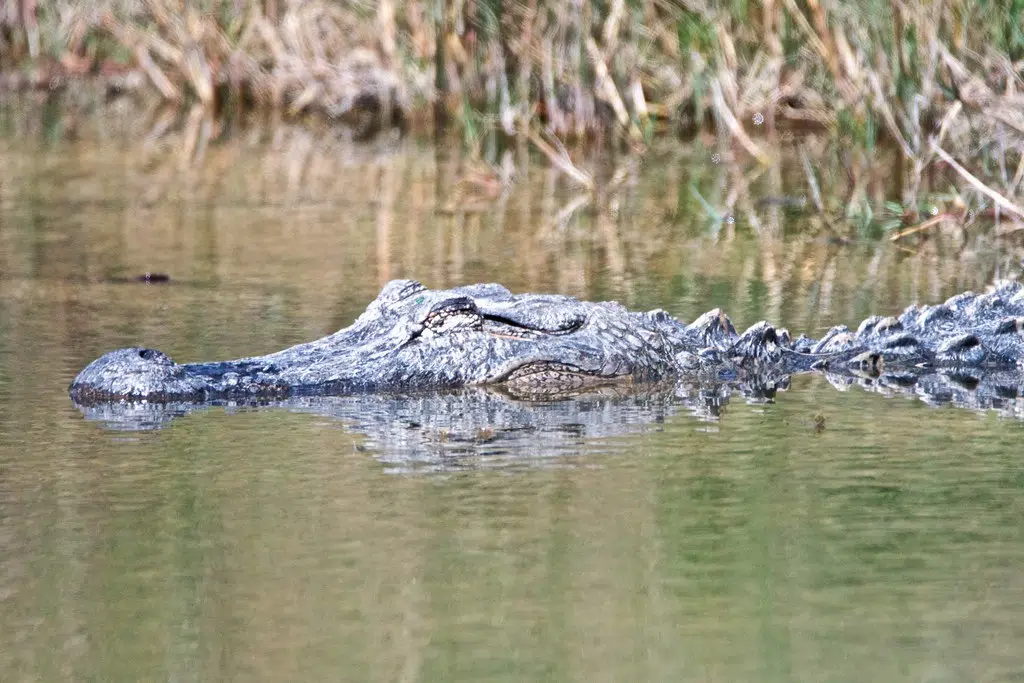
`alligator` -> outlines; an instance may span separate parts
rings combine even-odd
[[[745,382],[764,387],[797,373],[826,372],[833,376],[889,378],[896,384],[938,368],[954,374],[966,369],[1019,376],[1024,368],[1024,285],[1006,282],[983,294],[963,293],[935,306],[910,306],[899,317],[868,317],[853,331],[840,325],[819,338],[797,337],[762,320],[740,334],[720,309],[711,310],[687,325],[662,310],[632,312],[615,302],[587,302],[563,295],[514,294],[498,284],[481,284],[435,291],[408,279],[389,282],[352,325],[326,337],[267,355],[224,361],[179,364],[158,350],[136,347],[109,352],[85,367],[68,387],[73,400],[80,405],[114,402],[187,402],[449,389],[484,386],[498,387],[517,399],[556,398],[610,386],[680,382]]]

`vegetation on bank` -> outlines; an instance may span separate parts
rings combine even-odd
[[[219,112],[266,106],[297,115],[310,112],[361,123],[447,119],[458,122],[471,144],[494,132],[531,139],[552,161],[585,186],[590,179],[570,162],[559,142],[572,139],[615,139],[640,149],[655,135],[714,128],[734,140],[737,152],[769,164],[773,158],[770,135],[785,126],[823,130],[837,136],[851,155],[870,154],[877,144],[896,145],[907,162],[901,202],[914,205],[924,171],[937,162],[951,169],[981,200],[1019,218],[1024,162],[1024,0],[857,1],[819,0],[477,0],[258,0],[49,0],[10,0],[0,12],[0,87],[53,87],[74,76],[100,75],[116,88],[151,87],[165,99]]]

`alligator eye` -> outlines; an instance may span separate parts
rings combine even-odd
[[[422,321],[424,328],[439,332],[469,327],[478,329],[482,326],[483,318],[472,299],[465,297],[449,300],[434,306]]]
[[[418,304],[422,304],[425,300],[425,297],[421,296],[415,299],[415,304],[420,305]]]

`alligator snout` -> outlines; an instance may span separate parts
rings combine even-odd
[[[93,361],[77,375],[68,389],[75,400],[103,400],[114,397],[127,397],[145,399],[158,397],[170,394],[182,394],[195,391],[197,387],[196,380],[188,376],[183,367],[175,362],[167,355],[157,350],[146,348],[131,347],[110,352]]]

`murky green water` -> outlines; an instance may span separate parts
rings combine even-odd
[[[986,234],[946,235],[908,250],[869,238],[841,246],[779,209],[757,210],[757,237],[748,216],[717,228],[703,218],[690,186],[719,203],[732,188],[729,172],[690,152],[659,155],[619,190],[572,213],[573,189],[535,160],[507,198],[452,201],[462,170],[457,160],[410,141],[363,147],[287,129],[268,142],[243,138],[209,149],[202,167],[187,167],[171,150],[107,140],[52,143],[0,140],[0,433],[0,681],[299,680],[1006,681],[1024,679],[1024,482],[1020,446],[1024,421],[853,390],[840,393],[818,378],[801,378],[767,406],[732,398],[717,420],[685,401],[652,395],[525,406],[492,395],[342,399],[258,410],[207,409],[175,418],[159,430],[125,433],[82,418],[64,390],[81,366],[106,350],[140,341],[184,361],[264,353],[347,325],[390,277],[415,277],[434,287],[494,279],[518,291],[555,291],[670,311],[686,319],[719,304],[745,325],[763,317],[811,333],[1012,276],[1018,256]],[[146,271],[169,273],[174,281],[158,287],[121,280]],[[765,194],[799,184],[786,175],[759,179]]]

